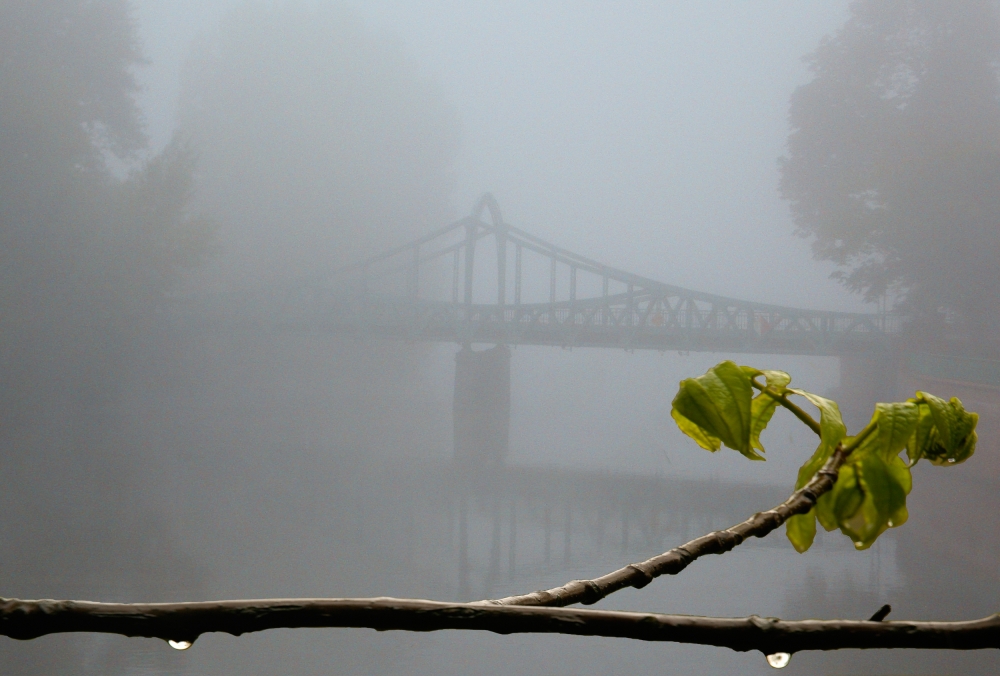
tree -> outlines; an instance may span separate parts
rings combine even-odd
[[[122,158],[133,157],[145,144],[139,112],[133,97],[138,88],[132,70],[143,62],[127,0],[41,0],[9,0],[0,7],[0,79],[5,95],[0,103],[3,123],[0,135],[4,195],[5,221],[25,208],[24,202],[37,205],[39,200],[30,201],[31,189],[50,185],[55,176],[101,174],[105,171],[104,152]],[[16,212],[10,209],[15,203],[20,207]]]
[[[133,71],[144,64],[129,3],[125,0],[6,0],[0,4],[0,252],[0,473],[5,483],[0,499],[3,577],[11,587],[28,590],[37,585],[88,593],[96,586],[147,593],[179,584],[196,589],[198,576],[173,546],[169,528],[142,498],[131,492],[144,454],[129,442],[138,425],[122,412],[122,395],[157,349],[158,333],[150,328],[158,305],[184,272],[210,253],[211,228],[189,210],[189,185],[193,159],[180,143],[141,163],[147,148],[142,119],[134,98],[138,88]],[[21,674],[71,671],[80,658],[66,650],[51,650],[31,663],[4,665]],[[63,565],[73,559],[74,575],[67,579]],[[115,667],[98,659],[107,674]]]
[[[708,451],[718,451],[723,444],[752,460],[763,460],[760,437],[779,406],[791,412],[820,438],[817,450],[800,470],[795,492],[784,503],[723,531],[710,533],[646,561],[634,563],[593,580],[576,580],[549,590],[468,604],[385,598],[353,599],[294,599],[166,604],[106,604],[72,601],[24,601],[0,598],[0,633],[23,640],[66,631],[93,631],[162,638],[179,651],[189,649],[203,632],[221,631],[236,635],[278,627],[364,627],[416,631],[471,629],[502,633],[539,632],[683,642],[762,651],[772,667],[783,668],[796,650],[891,647],[967,649],[1000,648],[1000,615],[969,622],[884,622],[890,606],[883,606],[868,621],[824,621],[784,622],[775,618],[714,618],[564,609],[576,603],[593,604],[624,588],[643,588],[660,575],[678,573],[703,555],[729,552],[750,537],[764,537],[784,523],[791,543],[801,552],[811,547],[817,519],[827,530],[839,529],[863,550],[888,528],[901,526],[906,520],[906,499],[911,487],[910,467],[923,459],[945,468],[965,461],[975,452],[977,414],[966,412],[958,399],[946,401],[922,392],[904,402],[878,404],[869,424],[849,437],[835,402],[789,386],[792,377],[781,371],[762,371],[725,360],[699,377],[683,380],[672,404],[672,417],[683,432]],[[818,421],[789,398],[800,395],[819,410]],[[905,449],[909,464],[899,457]]]
[[[0,6],[0,82],[5,95],[0,103],[0,315],[0,335],[10,356],[5,361],[5,413],[10,423],[27,405],[46,399],[29,393],[47,386],[43,364],[69,343],[83,341],[99,351],[113,343],[118,319],[135,318],[140,307],[150,310],[155,299],[170,291],[179,271],[198,263],[209,250],[210,228],[188,212],[193,158],[179,143],[134,170],[126,181],[116,180],[107,163],[112,158],[133,167],[146,146],[141,116],[133,98],[138,88],[132,71],[143,63],[128,2],[123,0],[46,0],[42,2],[12,1]]]
[[[795,92],[791,101],[788,155],[781,160],[781,195],[789,200],[799,235],[812,238],[815,258],[836,262],[842,269],[837,275],[847,287],[873,302],[888,292],[899,294],[900,305],[927,318],[943,308],[958,314],[970,334],[981,340],[996,337],[1000,295],[1000,83],[995,65],[1000,54],[1000,19],[991,0],[939,2],[932,0],[860,0],[852,3],[849,21],[806,59],[814,78]]]

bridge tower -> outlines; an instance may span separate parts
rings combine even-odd
[[[497,266],[497,305],[502,310],[506,304],[506,228],[499,208],[493,196],[487,193],[477,203],[466,226],[466,236],[464,244],[464,278],[465,338],[456,358],[453,416],[454,455],[457,462],[469,468],[480,468],[498,466],[506,459],[509,447],[510,405],[510,348],[501,342],[491,349],[476,351],[472,348],[472,330],[475,245],[480,236],[480,219],[484,211],[489,211],[493,233],[496,238]]]

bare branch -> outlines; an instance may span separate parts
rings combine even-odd
[[[669,551],[639,563],[633,563],[593,580],[573,580],[560,587],[526,594],[479,602],[485,604],[505,606],[566,606],[578,603],[590,605],[625,587],[642,588],[662,574],[674,575],[685,569],[691,562],[707,554],[720,554],[730,551],[750,537],[764,537],[780,526],[791,516],[808,512],[816,503],[819,497],[830,490],[836,482],[839,469],[849,454],[839,444],[831,457],[804,487],[794,492],[785,502],[770,510],[756,514],[747,520],[728,529],[707,534]]]
[[[724,647],[739,651],[760,650],[763,654],[853,648],[910,648],[969,649],[1000,648],[1000,615],[964,622],[888,622],[825,620],[785,621],[774,618],[719,618],[581,609],[447,603],[386,597],[362,599],[299,599],[243,600],[189,603],[118,604],[72,601],[0,599],[0,634],[19,639],[29,639],[57,632],[99,632],[193,642],[204,632],[222,632],[235,635],[275,628],[321,628],[346,627],[427,632],[446,629],[491,631],[498,634],[546,633],[627,638],[646,641],[663,641]]]

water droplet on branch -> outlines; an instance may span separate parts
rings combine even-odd
[[[167,640],[168,645],[173,648],[177,650],[186,650],[192,647],[193,643],[194,642],[182,640],[178,641],[172,640]]]
[[[770,654],[766,656],[767,663],[772,667],[778,669],[783,668],[789,664],[791,656],[789,653],[781,652],[778,653]]]

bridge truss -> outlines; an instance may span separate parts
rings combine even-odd
[[[744,353],[841,355],[885,348],[906,320],[900,315],[816,311],[751,302],[677,287],[613,268],[554,245],[504,222],[496,200],[488,193],[480,199],[470,215],[432,233],[326,277],[298,286],[290,293],[280,314],[283,328],[420,341],[640,349]],[[486,261],[477,266],[477,255]]]

